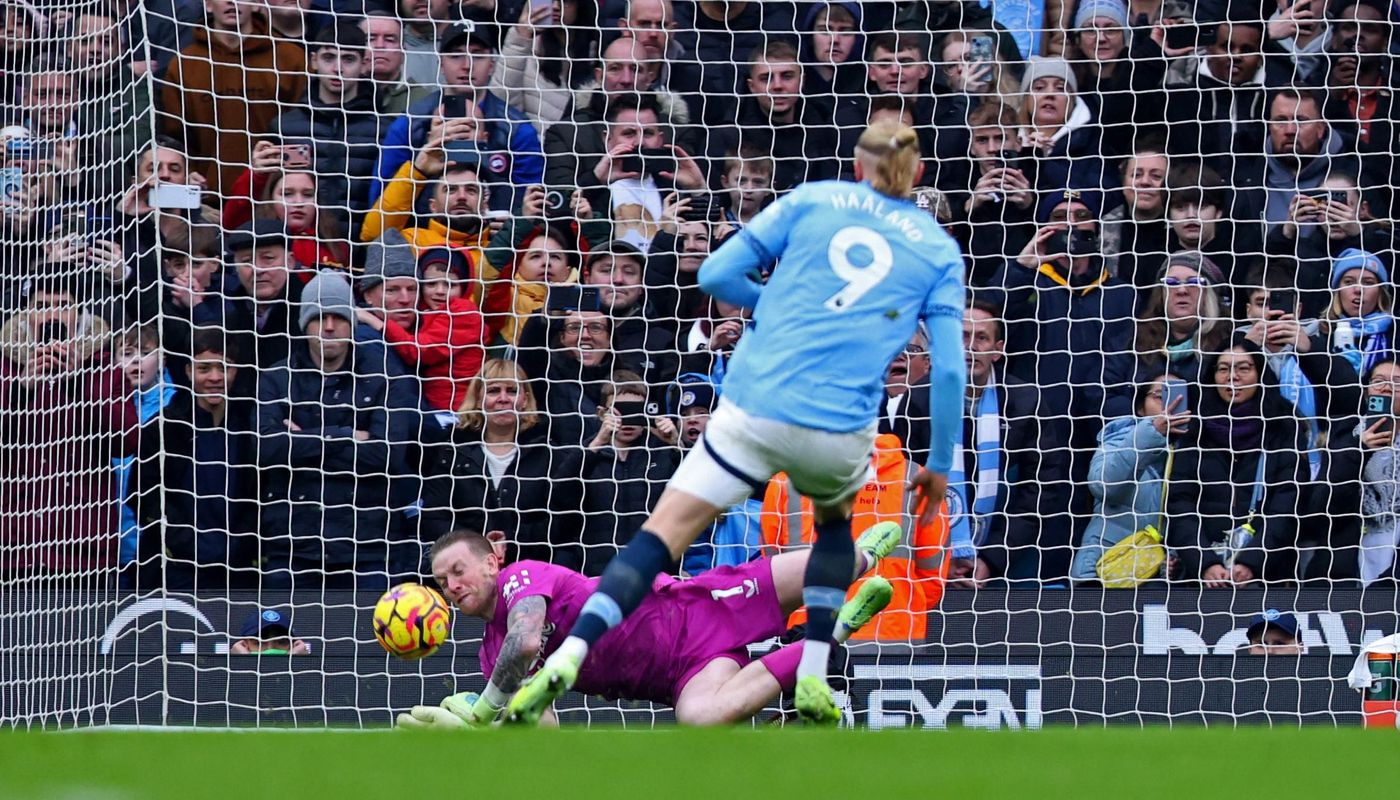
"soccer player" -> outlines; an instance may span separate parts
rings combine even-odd
[[[614,699],[641,700],[673,705],[680,723],[696,725],[733,723],[750,717],[796,682],[796,667],[805,645],[801,643],[772,651],[754,663],[748,659],[747,645],[783,634],[789,614],[801,605],[803,571],[811,550],[799,550],[733,567],[719,567],[687,581],[665,576],[656,578],[653,592],[627,621],[600,639],[577,679],[578,690]],[[474,531],[458,530],[441,537],[431,550],[432,573],[447,597],[461,612],[487,621],[479,656],[483,673],[490,676],[485,692],[451,695],[439,707],[418,706],[398,718],[400,726],[446,728],[488,725],[494,721],[508,699],[544,655],[559,645],[564,630],[573,623],[599,580],[556,565],[528,560],[503,566],[502,549]],[[887,605],[893,592],[889,582],[875,575],[841,611],[835,638],[842,642]],[[897,523],[883,523],[869,528],[857,543],[857,568],[862,574],[899,545],[903,531]]]
[[[706,260],[698,275],[702,290],[727,303],[753,309],[754,328],[738,342],[721,389],[722,397],[699,444],[685,458],[642,529],[608,566],[568,637],[531,682],[512,698],[508,717],[530,723],[577,679],[590,647],[642,603],[656,575],[667,569],[723,510],[747,498],[779,470],[788,474],[794,487],[815,503],[816,539],[806,570],[803,599],[810,612],[794,704],[807,721],[834,724],[840,717],[824,675],[835,621],[854,571],[849,501],[867,479],[886,369],[924,319],[931,346],[931,444],[927,463],[912,482],[924,500],[922,523],[931,522],[944,496],[962,409],[965,369],[962,347],[963,265],[958,246],[934,219],[907,198],[924,170],[914,130],[895,121],[878,121],[865,130],[856,145],[855,182],[825,181],[805,184],[768,207]]]

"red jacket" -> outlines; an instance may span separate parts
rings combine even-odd
[[[113,458],[135,451],[130,440],[135,436],[137,417],[135,406],[127,400],[122,375],[100,356],[83,365],[77,375],[28,385],[18,380],[19,367],[0,360],[0,570],[87,571],[115,567],[119,521]]]
[[[433,311],[419,310],[419,326],[411,333],[393,321],[386,321],[383,334],[387,342],[393,345],[407,366],[416,367],[424,385],[424,395],[434,408],[454,412],[460,408],[470,382],[480,370],[484,359],[485,332],[481,315],[475,303],[467,296],[450,300],[446,310]]]

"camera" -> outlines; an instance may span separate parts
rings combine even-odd
[[[544,213],[547,218],[558,218],[569,217],[572,212],[570,205],[570,199],[572,195],[572,190],[560,189],[546,189],[544,203]]]
[[[51,320],[41,325],[36,334],[37,341],[45,344],[66,341],[69,333],[67,325],[61,321],[57,320]]]

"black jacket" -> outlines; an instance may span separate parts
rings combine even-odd
[[[352,211],[363,211],[369,208],[368,196],[372,180],[376,176],[380,142],[393,118],[377,113],[370,82],[364,81],[357,97],[343,105],[326,105],[317,95],[317,82],[313,79],[302,103],[273,120],[269,133],[284,139],[311,139],[315,143],[315,168],[322,177],[318,205],[327,208],[339,208],[348,205]]]
[[[682,452],[655,439],[649,439],[643,447],[632,448],[625,460],[619,458],[616,449],[609,447],[584,452],[582,465],[583,491],[580,507],[584,514],[582,542],[584,553],[582,572],[589,576],[601,575],[607,564],[642,526],[680,462]]]
[[[735,124],[716,129],[710,139],[708,153],[711,159],[713,184],[722,170],[726,152],[739,152],[741,147],[755,147],[771,154],[775,164],[773,190],[782,194],[805,182],[837,178],[840,171],[840,140],[833,124],[835,109],[823,99],[804,97],[797,101],[796,123],[776,127],[752,96],[744,96],[739,103]]]
[[[1300,534],[1300,546],[1310,549],[1312,554],[1302,577],[1309,580],[1356,581],[1360,579],[1360,545],[1364,522],[1362,501],[1366,483],[1362,473],[1376,451],[1363,449],[1355,424],[1344,430],[1339,425],[1329,438],[1320,480],[1311,486],[1306,509],[1311,512],[1309,522]]]
[[[215,426],[212,416],[196,407],[192,394],[180,389],[159,414],[140,429],[138,457],[133,464],[126,501],[142,530],[138,546],[138,589],[168,588],[193,591],[196,565],[201,568],[198,589],[223,589],[221,584],[208,585],[210,568],[251,568],[257,528],[257,470],[258,440],[252,401],[229,397],[223,426]],[[158,558],[163,552],[170,561]]]
[[[289,359],[261,373],[258,382],[259,467],[263,549],[272,566],[313,567],[327,565],[385,570],[389,539],[399,533],[391,527],[391,477],[404,471],[404,448],[418,419],[417,410],[393,407],[383,364],[356,346],[342,369],[327,375],[312,362],[306,345],[298,342]],[[366,440],[355,439],[356,430],[369,434]],[[292,430],[286,422],[293,422],[300,430]]]
[[[578,509],[580,487],[578,479],[580,453],[576,450],[550,446],[547,425],[537,425],[519,434],[517,454],[498,484],[493,484],[484,453],[479,431],[457,430],[451,449],[451,509],[456,526],[484,532],[502,530],[512,544],[512,560],[535,559],[577,569],[584,563],[579,543],[580,520]]]
[[[1181,563],[1180,578],[1196,581],[1206,568],[1224,562],[1214,547],[1232,530],[1248,521],[1256,531],[1252,543],[1241,551],[1237,562],[1251,567],[1256,578],[1271,581],[1295,579],[1297,524],[1303,487],[1308,483],[1308,462],[1300,453],[1305,448],[1304,431],[1290,404],[1265,384],[1260,414],[1264,421],[1262,449],[1238,450],[1225,441],[1215,439],[1199,417],[1177,445],[1167,489],[1166,515],[1168,519],[1166,546],[1175,550]],[[1191,392],[1191,406],[1202,417],[1225,414],[1226,405],[1211,384]],[[1261,455],[1264,459],[1262,495],[1252,518],[1250,513]]]

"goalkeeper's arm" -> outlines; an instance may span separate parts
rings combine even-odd
[[[507,621],[507,632],[487,686],[481,694],[469,693],[454,694],[443,700],[440,707],[416,706],[409,712],[398,716],[399,724],[404,727],[456,728],[465,727],[483,727],[493,723],[512,695],[518,690],[543,647],[547,605],[546,598],[534,596],[521,599],[509,613]]]

